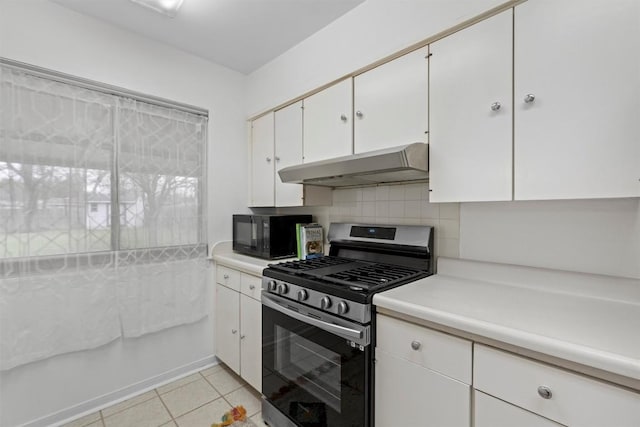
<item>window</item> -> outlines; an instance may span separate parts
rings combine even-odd
[[[19,70],[2,68],[2,104],[0,164],[0,257],[7,258],[199,244],[203,242],[204,167],[207,118],[200,115],[103,93],[30,75]]]
[[[129,93],[111,87],[19,65],[0,59],[0,308],[0,371],[58,354],[101,346],[121,337],[132,338],[174,326],[197,322],[208,315],[204,202],[207,116],[175,104]]]

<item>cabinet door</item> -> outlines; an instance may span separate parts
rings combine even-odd
[[[520,200],[622,197],[640,196],[640,1],[578,0],[557,1],[529,1],[515,8],[515,93],[515,198]]]
[[[358,153],[417,142],[427,142],[428,67],[427,62],[428,47],[410,53],[357,76],[354,79],[354,152]]]
[[[352,154],[352,79],[349,78],[305,99],[303,103],[304,109],[303,156],[306,163]]]
[[[562,425],[503,401],[474,390],[474,427],[561,427]]]
[[[430,96],[430,151],[430,202],[485,201],[511,200],[512,194],[512,11],[509,10],[433,43],[430,48],[431,56],[429,62]]]
[[[240,341],[241,377],[251,385],[256,391],[261,391],[262,381],[262,322],[261,317],[262,311],[262,307],[260,302],[245,295],[240,295],[240,302],[241,332]]]
[[[275,206],[301,206],[303,201],[303,186],[299,184],[282,183],[277,171],[286,167],[302,163],[303,131],[303,119],[302,100],[296,103],[275,112]]]
[[[240,374],[239,311],[239,293],[219,284],[216,284],[216,312],[215,316],[216,320],[215,330],[216,334],[216,344],[217,352],[216,356],[221,360],[235,372]]]
[[[252,122],[251,140],[251,168],[250,172],[251,178],[250,183],[251,187],[250,192],[251,195],[250,206],[274,206],[274,113],[270,113],[257,119]]]
[[[376,349],[375,377],[375,415],[376,425],[385,426],[470,427],[470,386],[457,381],[415,364],[391,355],[384,351]]]

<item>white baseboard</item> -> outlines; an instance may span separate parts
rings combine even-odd
[[[217,365],[220,361],[214,356],[210,356],[194,362],[172,369],[171,370],[128,386],[64,409],[43,417],[27,422],[18,427],[54,427],[63,425],[82,417],[136,396],[158,387],[212,366]]]

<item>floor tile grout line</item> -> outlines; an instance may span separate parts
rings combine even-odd
[[[157,388],[154,389],[154,390],[158,398],[163,406],[167,411],[170,416],[171,420],[177,425],[177,423],[173,414],[169,409],[165,402],[163,400]]]
[[[107,407],[100,410],[101,416],[103,419],[104,424],[106,425],[106,422],[104,422],[104,418],[108,418],[125,411],[140,405],[149,401],[153,399],[153,397],[150,398],[140,402],[112,413],[113,414],[107,415],[105,415],[101,412],[105,409],[108,409],[130,400],[135,399],[135,398],[140,396],[149,392],[150,390],[143,393],[141,393],[126,400]]]

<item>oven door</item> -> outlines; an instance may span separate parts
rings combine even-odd
[[[306,427],[361,427],[370,425],[370,402],[372,358],[369,334],[371,327],[352,323],[343,319],[333,318],[338,324],[328,322],[324,313],[271,294],[263,293],[262,319],[263,323],[263,370],[262,393],[269,404],[287,417],[291,425]]]

